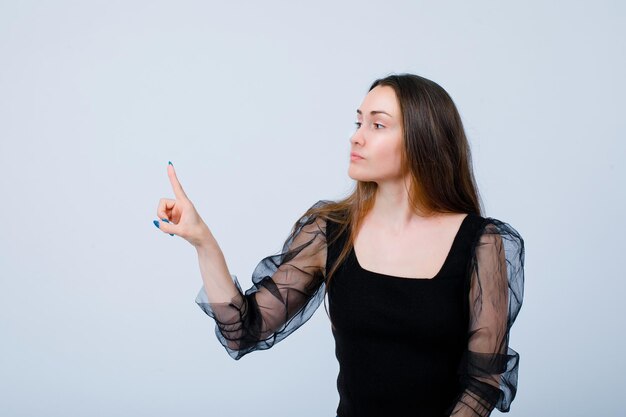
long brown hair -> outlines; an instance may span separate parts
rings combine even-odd
[[[408,190],[410,203],[416,212],[429,214],[444,213],[472,213],[483,216],[482,205],[473,172],[470,148],[459,113],[451,97],[439,84],[420,76],[404,73],[385,77],[374,81],[367,92],[378,86],[388,86],[393,88],[402,113],[403,141],[401,160],[402,173],[410,171],[411,184]],[[345,198],[307,211],[303,216],[318,216],[338,224],[334,240],[345,232],[349,232],[345,245],[325,277],[326,295],[333,275],[351,250],[358,230],[364,218],[373,205],[378,184],[374,182],[356,181],[353,191]]]

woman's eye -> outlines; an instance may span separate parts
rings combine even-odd
[[[373,124],[377,130],[378,129],[384,128],[384,125],[377,123],[373,123]],[[360,128],[362,123],[360,122],[355,122],[355,125],[357,129]]]

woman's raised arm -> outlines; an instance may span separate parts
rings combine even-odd
[[[211,292],[217,289],[211,274],[219,274],[226,268],[222,256],[210,251],[199,250],[199,258],[204,284],[196,298],[196,302],[205,313],[214,319],[216,323],[215,332],[218,339],[231,357],[237,360],[251,351],[268,349],[294,331],[309,319],[323,300],[325,285],[325,271],[327,251],[326,238],[326,221],[315,216],[302,216],[296,223],[283,245],[282,249],[278,254],[267,256],[259,262],[252,275],[253,286],[244,293],[235,275],[230,275],[232,287],[237,290],[230,299],[221,300]],[[222,286],[216,290],[225,295],[226,286]],[[321,200],[312,206],[316,207],[326,202]]]
[[[253,285],[244,295],[235,275],[231,275],[219,245],[185,193],[176,175],[173,165],[169,163],[168,174],[176,199],[162,198],[157,208],[157,214],[161,220],[153,222],[162,232],[182,237],[196,248],[203,282],[203,286],[196,297],[196,302],[216,323],[216,335],[231,357],[237,359],[254,350],[267,349],[291,333],[308,320],[323,300],[326,257],[326,222],[314,215],[304,215],[297,221],[279,253],[262,259],[254,271],[252,277]],[[316,208],[328,202],[321,199],[310,208]]]
[[[172,236],[176,235],[188,241],[198,252],[203,279],[211,295],[211,301],[218,302],[232,299],[237,293],[237,289],[232,281],[222,253],[210,230],[197,212],[193,204],[184,191],[177,177],[174,167],[170,161],[167,168],[168,176],[176,199],[164,198],[160,199],[157,209],[157,215],[161,221],[155,220],[153,224],[162,231]]]

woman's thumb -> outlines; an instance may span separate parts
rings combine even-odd
[[[175,226],[170,223],[167,219],[163,218],[161,222],[157,221],[159,220],[154,220],[153,222],[156,227],[160,229],[164,232],[169,233],[172,237],[174,234],[170,232],[175,232]]]

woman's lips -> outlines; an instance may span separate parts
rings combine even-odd
[[[359,155],[355,153],[351,153],[350,156],[351,161],[354,161],[363,159],[365,158],[363,158]]]

